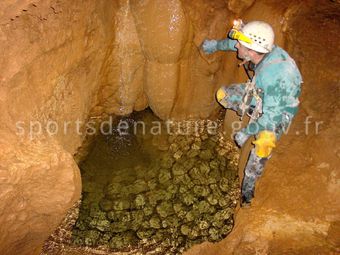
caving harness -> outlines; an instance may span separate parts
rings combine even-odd
[[[263,104],[261,96],[262,92],[263,93],[262,89],[256,88],[256,82],[255,84],[256,76],[255,74],[252,78],[247,81],[245,89],[245,92],[242,98],[241,105],[240,103],[238,114],[240,118],[241,121],[246,113],[251,119],[253,121],[257,120],[262,114],[263,112]],[[251,104],[251,102],[254,97],[256,103],[254,108]]]
[[[246,84],[245,93],[242,98],[242,102],[241,103],[238,112],[239,117],[240,115],[240,120],[242,120],[245,113],[250,117],[252,121],[256,120],[263,114],[262,107],[262,99],[260,95],[263,91],[257,88],[255,83],[256,79],[256,73],[252,78],[247,69],[246,70],[249,79]],[[238,20],[234,20],[233,27],[230,31],[228,36],[232,39],[245,42],[250,44],[254,42],[240,30],[245,26],[241,19],[236,19]],[[251,59],[245,59],[239,66],[246,64]],[[251,106],[251,102],[254,97],[256,103],[255,107]]]

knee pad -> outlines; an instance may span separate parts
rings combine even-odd
[[[221,88],[217,90],[216,94],[216,98],[218,102],[219,103],[225,108],[227,108],[228,104],[228,97],[227,88],[225,87],[221,87]]]

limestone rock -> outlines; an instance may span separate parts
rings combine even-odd
[[[25,254],[39,253],[38,252],[43,242],[48,236],[58,225],[68,209],[77,201],[80,195],[81,185],[79,170],[71,155],[63,150],[61,147],[52,140],[44,140],[34,141],[24,140],[20,141],[14,136],[1,132],[0,145],[1,176],[0,195],[1,200],[0,211],[0,220],[1,224],[0,233],[2,237],[0,244],[0,254],[12,254],[16,253]],[[34,239],[31,239],[33,235],[31,231],[34,231]],[[23,244],[17,246],[18,242]],[[31,245],[23,245],[29,243]]]

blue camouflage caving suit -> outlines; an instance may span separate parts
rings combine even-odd
[[[274,132],[277,140],[279,139],[283,132],[290,124],[294,116],[297,112],[299,103],[299,97],[301,89],[302,77],[294,61],[288,54],[288,53],[278,46],[274,46],[271,52],[266,54],[259,64],[253,66],[256,88],[261,89],[262,109],[262,114],[258,119],[250,121],[247,127],[238,132],[235,137],[235,140],[243,140],[242,145],[251,135],[257,135],[260,131],[267,130]],[[245,173],[242,185],[242,196],[248,203],[254,195],[255,183],[257,178],[261,176],[265,164],[269,157],[262,158],[255,155],[255,150],[252,149],[245,169]],[[220,103],[226,108],[234,110],[238,112],[245,90],[245,84],[235,84],[228,87],[222,87],[227,95]],[[207,53],[212,53],[218,50],[227,51],[238,51],[235,47],[237,40],[227,38],[219,41],[211,40],[206,46],[204,50]],[[250,105],[254,107],[256,102],[252,100]]]

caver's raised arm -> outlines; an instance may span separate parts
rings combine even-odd
[[[222,51],[236,51],[235,44],[236,46],[237,40],[227,38],[226,39],[220,40],[205,40],[202,45],[202,47],[203,51],[207,54],[211,54],[219,50]]]

